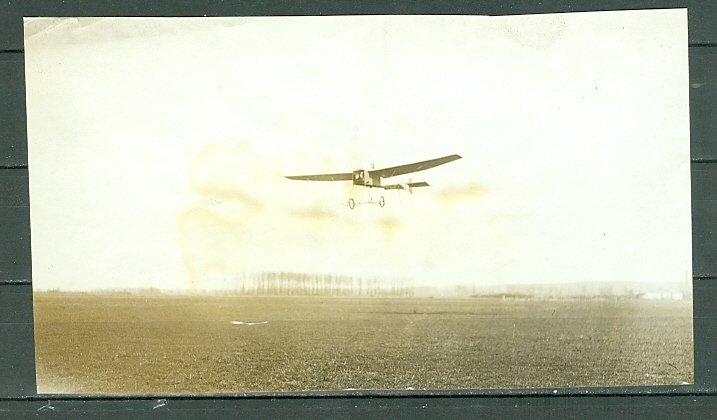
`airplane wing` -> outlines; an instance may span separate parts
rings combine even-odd
[[[286,178],[294,180],[322,181],[348,181],[352,180],[352,173],[338,173],[336,174],[324,174],[310,175],[290,176],[286,176]]]
[[[455,154],[453,155],[447,156],[435,159],[418,162],[404,165],[369,171],[370,177],[380,176],[378,177],[386,178],[410,173],[424,170],[448,163],[461,158],[461,156]]]

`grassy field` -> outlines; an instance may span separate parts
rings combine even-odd
[[[222,297],[148,296],[35,293],[35,327],[38,388],[40,392],[105,393],[186,393],[360,389],[404,389],[495,388],[677,384],[693,381],[692,310],[690,301],[507,301],[485,298],[459,299],[397,298],[393,299],[293,297]],[[234,325],[231,321],[268,321],[257,325]]]

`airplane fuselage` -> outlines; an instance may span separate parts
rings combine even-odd
[[[375,174],[372,176],[371,172],[367,170],[359,169],[352,172],[353,185],[368,187],[381,187],[381,177]]]

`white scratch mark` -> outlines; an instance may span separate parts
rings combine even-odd
[[[249,325],[247,326],[255,325],[259,325],[268,324],[268,321],[232,321],[231,323],[234,325]]]
[[[46,404],[36,410],[39,412],[42,411],[49,411],[47,410],[54,411],[55,409],[55,407],[51,404],[52,403],[48,400],[47,404]]]

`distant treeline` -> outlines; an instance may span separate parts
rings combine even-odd
[[[179,295],[188,294],[236,296],[300,296],[401,297],[451,297],[474,298],[496,298],[504,300],[587,299],[623,299],[676,300],[691,299],[692,295],[689,282],[682,290],[678,288],[669,289],[649,284],[629,283],[582,283],[578,282],[561,284],[510,284],[434,286],[415,285],[412,280],[330,274],[291,272],[279,271],[275,272],[237,273],[228,278],[215,279],[193,283],[190,288],[172,289],[157,288],[152,286],[136,289],[119,289],[85,290],[91,293],[110,293],[132,295]],[[51,289],[43,292],[57,293],[74,292],[70,290]]]
[[[369,277],[361,277],[327,274],[314,274],[290,272],[264,272],[253,274],[243,274],[237,280],[236,290],[238,294],[252,296],[403,296],[413,296],[413,285],[397,279],[390,281],[384,279]]]

